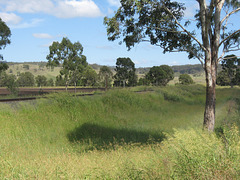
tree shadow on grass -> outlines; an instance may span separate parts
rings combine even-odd
[[[156,142],[161,142],[165,137],[163,133],[162,132],[156,133],[150,133],[127,129],[117,129],[108,127],[104,127],[99,125],[87,123],[86,123],[71,132],[67,135],[68,138],[71,143],[78,143],[82,144],[83,143],[87,143],[88,145],[89,146],[84,149],[86,150],[99,149],[108,149],[112,148],[116,145],[133,144],[133,143],[144,144]]]

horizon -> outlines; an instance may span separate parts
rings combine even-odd
[[[88,64],[103,64],[109,66],[114,66],[118,57],[128,57],[134,62],[136,67],[149,67],[163,65],[163,64],[170,65],[201,64],[197,59],[188,59],[188,54],[184,52],[172,53],[163,54],[162,49],[149,43],[141,42],[128,51],[124,44],[119,46],[119,41],[108,42],[106,28],[103,24],[103,17],[112,17],[120,5],[119,0],[60,0],[56,1],[50,0],[44,0],[40,1],[36,0],[27,1],[21,0],[9,0],[7,1],[0,1],[0,16],[10,29],[12,33],[11,40],[11,44],[1,51],[5,61],[27,62],[34,61],[45,61],[46,57],[49,53],[49,46],[55,41],[60,42],[63,37],[67,37],[72,43],[79,41],[84,48],[83,53],[87,58]],[[196,12],[198,5],[195,0],[177,0],[186,4],[185,19],[193,16]],[[232,19],[231,24],[238,22],[237,17]],[[240,52],[235,52],[236,56],[240,56]],[[189,29],[194,28],[191,25]]]

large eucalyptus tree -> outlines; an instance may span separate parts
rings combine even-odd
[[[52,67],[61,65],[62,67],[61,71],[60,72],[61,80],[62,78],[65,82],[66,91],[69,84],[69,83],[73,82],[75,85],[75,90],[77,81],[81,78],[81,75],[87,66],[86,56],[83,55],[83,46],[78,42],[72,43],[68,38],[64,37],[60,43],[58,42],[53,42],[51,46],[49,48],[50,53],[48,54],[46,58],[48,61],[47,66],[48,66]]]
[[[213,131],[215,122],[215,107],[216,97],[215,92],[217,68],[218,61],[221,61],[225,53],[238,50],[239,48],[240,23],[235,23],[230,29],[228,23],[230,18],[240,10],[240,0],[196,0],[199,6],[198,11],[193,18],[193,23],[196,22],[196,27],[194,31],[189,30],[191,21],[189,20],[184,20],[184,13],[185,9],[184,4],[168,0],[121,0],[121,5],[113,17],[109,18],[105,17],[104,22],[107,27],[108,39],[113,41],[121,37],[124,37],[120,43],[124,42],[129,49],[137,43],[145,41],[161,47],[164,53],[167,52],[177,52],[184,51],[188,53],[189,58],[197,58],[201,63],[205,71],[206,81],[206,101],[203,126],[209,131]],[[196,34],[200,34],[200,39]]]

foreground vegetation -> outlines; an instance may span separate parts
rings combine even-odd
[[[73,97],[67,94],[57,95],[50,95],[50,99],[45,99],[27,103],[15,104],[1,104],[0,117],[0,179],[95,179],[229,179],[237,179],[240,175],[240,141],[238,128],[240,124],[239,116],[240,92],[239,88],[227,89],[217,89],[217,125],[216,132],[212,134],[206,134],[201,132],[205,98],[204,86],[196,85],[191,86],[172,86],[160,88],[153,88],[154,92],[135,93],[130,90],[112,90],[103,95],[97,95],[93,97]],[[136,88],[132,90],[141,90]]]

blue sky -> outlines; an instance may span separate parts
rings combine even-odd
[[[61,41],[62,37],[67,37],[73,42],[79,41],[83,45],[84,49],[83,54],[87,56],[88,63],[96,63],[102,65],[109,65],[114,66],[118,57],[130,57],[136,65],[138,67],[148,67],[166,64],[171,65],[194,64],[199,64],[198,60],[189,60],[186,53],[169,53],[163,54],[161,49],[158,47],[152,46],[147,43],[141,43],[128,51],[124,44],[120,46],[117,41],[115,42],[111,42],[107,40],[107,35],[105,26],[103,24],[103,20],[104,16],[112,16],[114,11],[116,11],[119,5],[119,0],[0,0],[0,16],[7,24],[10,28],[12,33],[11,40],[11,44],[1,51],[0,54],[3,54],[5,60],[9,61],[18,62],[46,61],[46,57],[50,51],[48,49],[53,41]],[[194,14],[197,5],[195,0],[183,0],[180,2],[187,2],[188,7],[187,9],[186,16],[190,16]]]

